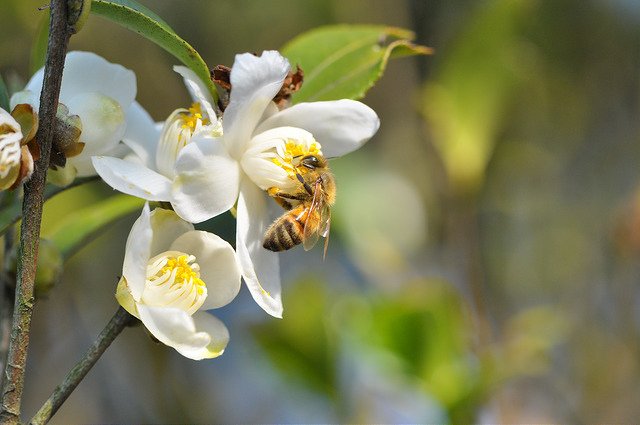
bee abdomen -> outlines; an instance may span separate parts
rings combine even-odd
[[[263,242],[263,247],[267,249],[275,252],[287,250],[301,243],[303,228],[302,224],[289,215],[285,215],[275,222],[271,226],[267,231]]]

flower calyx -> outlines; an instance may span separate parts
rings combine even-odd
[[[279,109],[282,109],[288,105],[292,94],[298,91],[301,87],[303,83],[304,79],[304,72],[302,68],[298,65],[296,65],[296,71],[294,72],[290,70],[284,80],[282,86],[280,90],[276,95],[273,100],[275,102]]]
[[[54,123],[54,133],[49,167],[55,171],[58,167],[65,167],[67,159],[79,155],[84,149],[85,143],[79,141],[82,131],[82,123],[79,115],[70,114],[68,109],[65,105],[60,103],[58,106]]]

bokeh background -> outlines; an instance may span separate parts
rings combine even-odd
[[[487,423],[633,423],[640,417],[640,65],[640,3],[633,0],[228,0],[206,1],[142,0],[191,43],[210,66],[233,63],[234,53],[279,48],[296,35],[317,26],[336,23],[377,23],[413,29],[419,43],[436,48],[433,56],[392,60],[383,78],[363,100],[381,116],[381,131],[361,150],[331,163],[339,182],[330,245],[325,262],[320,247],[307,253],[300,249],[282,254],[284,320],[270,318],[254,303],[245,287],[233,303],[215,312],[231,329],[231,342],[222,358],[194,363],[147,337],[142,326],[125,330],[57,414],[52,423]],[[118,222],[76,254],[66,265],[60,284],[36,304],[23,407],[26,416],[33,414],[118,308],[113,295],[121,267],[125,240],[135,215]],[[190,102],[180,78],[171,69],[175,59],[153,44],[94,15],[72,41],[71,48],[92,51],[137,72],[139,101],[157,121]],[[36,9],[46,1],[3,0],[0,6],[0,73],[16,89],[29,78],[29,49],[44,13]],[[113,193],[99,183],[56,198],[45,207],[44,234],[53,230],[61,217]],[[234,220],[225,215],[202,226],[233,240]]]

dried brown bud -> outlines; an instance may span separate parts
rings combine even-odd
[[[289,100],[291,95],[300,89],[303,83],[304,77],[304,73],[302,69],[296,64],[296,72],[290,71],[284,81],[282,87],[279,91],[274,98],[274,101],[279,108],[285,107]]]

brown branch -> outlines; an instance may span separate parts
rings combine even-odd
[[[34,301],[34,287],[43,201],[43,195],[53,135],[52,131],[57,108],[67,47],[71,32],[67,19],[67,2],[63,0],[52,0],[51,5],[51,18],[42,92],[40,97],[39,126],[36,136],[42,156],[36,161],[32,177],[24,186],[23,221],[18,254],[17,281],[11,337],[5,370],[5,379],[3,384],[0,411],[0,423],[17,424],[19,419],[29,339],[29,334]]]
[[[113,341],[127,325],[131,323],[134,317],[121,307],[120,307],[85,355],[67,375],[62,383],[53,392],[49,398],[29,422],[32,424],[43,424],[47,423],[86,375]]]

